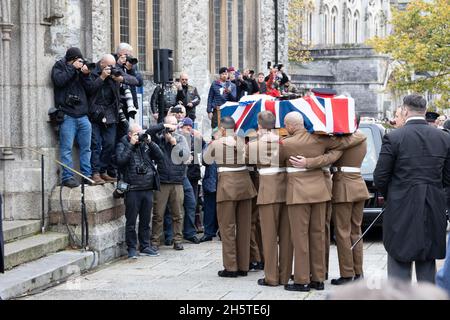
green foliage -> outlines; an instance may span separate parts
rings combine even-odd
[[[439,100],[434,101],[434,105],[439,109],[444,109],[449,107],[448,103],[450,98],[450,11],[450,0],[435,0],[431,1],[415,0],[409,4],[405,11],[394,10],[392,19],[393,33],[385,38],[376,37],[368,41],[369,45],[373,46],[377,52],[388,54],[394,59],[394,70],[389,85],[391,89],[399,92],[412,91],[419,93],[429,93],[441,95]]]
[[[290,0],[289,4],[288,23],[289,51],[288,52],[290,61],[301,63],[312,61],[312,59],[310,56],[309,45],[306,40],[302,38],[301,32],[301,26],[304,20],[306,13],[314,9],[313,2],[310,0]]]

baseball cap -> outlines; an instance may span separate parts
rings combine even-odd
[[[193,128],[194,126],[193,120],[189,118],[184,118],[186,119],[183,119],[182,123],[182,127],[187,126],[189,126]]]

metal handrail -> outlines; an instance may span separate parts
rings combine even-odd
[[[12,147],[0,146],[0,149],[4,149],[7,148],[15,150],[27,150],[34,153],[41,155],[41,199],[42,211],[41,232],[45,233],[45,170],[45,157],[58,164],[75,174],[83,178],[81,182],[81,210],[82,244],[82,248],[85,249],[87,248],[89,239],[88,230],[88,224],[86,208],[85,201],[85,180],[95,185],[95,181],[72,168],[59,161],[53,157],[41,151],[25,146],[14,146]]]

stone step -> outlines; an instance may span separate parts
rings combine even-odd
[[[68,235],[57,233],[47,232],[47,233],[29,237],[21,240],[16,241],[11,243],[5,244],[5,269],[7,270],[27,262],[33,261],[52,253],[63,250],[68,246]]]
[[[29,236],[35,235],[41,231],[41,221],[37,220],[19,220],[15,221],[3,221],[3,232],[5,244],[16,240],[25,238]]]
[[[0,276],[0,298],[4,300],[16,298],[23,295],[34,291],[48,288],[48,287],[68,280],[67,285],[74,289],[77,284],[76,279],[79,275],[97,266],[98,259],[93,252],[67,251],[56,253],[32,262],[24,264],[7,272]]]

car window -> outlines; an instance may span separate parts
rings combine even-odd
[[[363,175],[364,174],[373,174],[374,171],[377,163],[378,157],[375,147],[373,132],[371,128],[360,128],[363,134],[367,135],[367,153],[364,159],[361,170]]]

